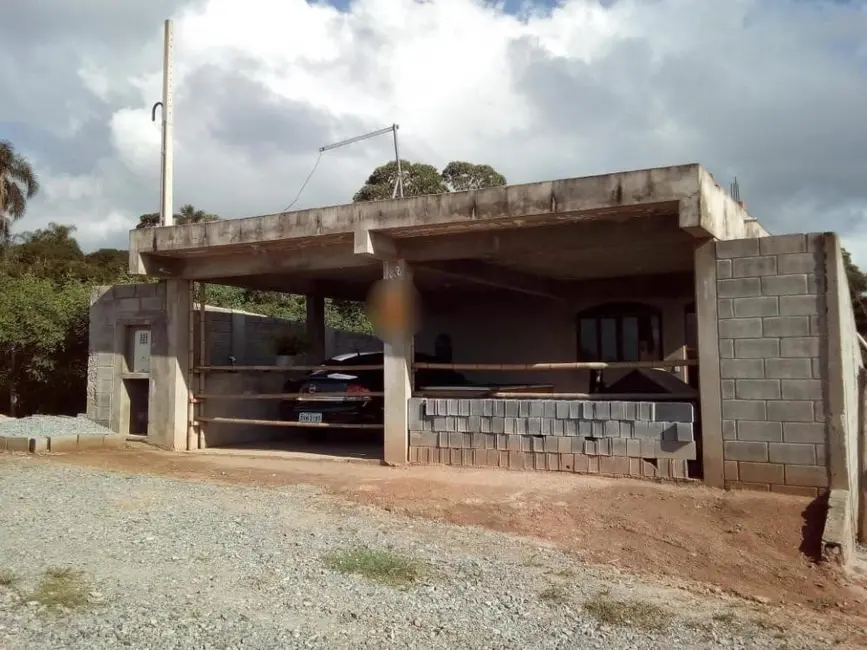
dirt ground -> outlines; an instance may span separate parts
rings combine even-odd
[[[816,562],[824,517],[824,507],[806,498],[784,495],[715,490],[693,485],[674,485],[570,475],[440,467],[389,468],[373,464],[219,455],[173,453],[140,446],[117,452],[91,452],[43,457],[40,462],[60,462],[126,472],[148,473],[186,479],[272,487],[290,484],[311,484],[352,501],[411,516],[482,527],[541,539],[582,558],[586,563],[611,566],[631,574],[651,576],[663,582],[705,592],[726,593],[762,602],[780,604],[867,629],[867,592],[864,585]]]

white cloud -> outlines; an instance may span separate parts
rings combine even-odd
[[[176,9],[176,156],[175,199],[228,217],[277,211],[290,202],[314,161],[317,147],[398,121],[403,156],[441,166],[455,158],[490,163],[515,183],[693,161],[704,163],[725,184],[737,173],[751,212],[775,232],[839,229],[856,256],[867,266],[867,159],[867,124],[859,115],[867,101],[862,54],[867,46],[867,17],[863,3],[745,0],[620,0],[603,4],[592,0],[566,0],[553,9],[535,9],[518,18],[479,0],[354,0],[346,11],[304,0],[202,0]],[[161,97],[161,23],[155,15],[110,61],[96,56],[83,32],[80,59],[66,62],[80,90],[70,114],[88,117],[98,112],[106,150],[81,151],[91,164],[76,176],[94,197],[59,204],[70,176],[59,160],[37,151],[46,191],[22,226],[34,227],[62,213],[77,224],[84,245],[124,244],[120,224],[157,208],[160,138],[150,119],[151,105]],[[389,137],[327,153],[297,207],[347,202],[373,167],[393,156]],[[52,130],[43,104],[32,112],[36,128]],[[27,124],[28,113],[14,118]]]

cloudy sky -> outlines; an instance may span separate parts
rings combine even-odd
[[[34,229],[51,221],[74,224],[85,249],[123,245],[139,214],[159,210],[160,133],[149,112],[161,94],[163,19],[175,19],[175,207],[187,202],[227,218],[280,211],[291,202],[315,161],[320,146],[398,122],[403,156],[441,166],[455,158],[491,164],[514,183],[700,161],[725,187],[737,175],[748,210],[774,232],[837,230],[860,264],[867,266],[867,0],[576,0],[492,3],[476,0],[334,0],[330,3],[301,0],[4,0],[0,27],[1,139],[9,139],[34,163],[44,187],[18,228]],[[296,208],[347,202],[372,169],[392,156],[390,139],[386,136],[325,154]]]

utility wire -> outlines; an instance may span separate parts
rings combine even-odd
[[[294,200],[287,206],[281,211],[284,213],[289,211],[293,207],[300,197],[318,167],[322,157],[323,151],[320,150],[318,156],[314,165],[298,192]]]

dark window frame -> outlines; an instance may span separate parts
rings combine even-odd
[[[602,322],[606,320],[614,320],[616,329],[616,351],[615,358],[608,361],[622,361],[627,360],[624,350],[624,320],[631,318],[638,319],[638,344],[640,350],[640,343],[643,339],[640,334],[643,328],[649,328],[652,337],[655,319],[656,339],[653,343],[655,347],[654,356],[661,358],[662,353],[663,331],[662,315],[660,309],[642,303],[632,302],[617,302],[615,303],[604,303],[579,312],[576,317],[576,337],[578,349],[578,358],[582,361],[603,361],[603,333]],[[596,349],[593,358],[588,358],[582,345],[582,323],[586,320],[595,320],[596,334]]]

